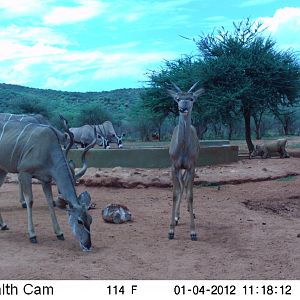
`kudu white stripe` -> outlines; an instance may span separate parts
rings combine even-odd
[[[36,178],[41,182],[47,201],[50,212],[53,228],[58,239],[63,240],[63,235],[56,218],[55,211],[53,207],[53,200],[51,184],[54,180],[64,199],[69,205],[70,209],[68,210],[69,222],[83,250],[87,251],[91,249],[90,227],[92,220],[87,211],[91,199],[87,192],[85,192],[77,196],[72,175],[64,154],[61,147],[56,130],[49,126],[44,125],[24,123],[17,121],[0,121],[0,141],[1,145],[0,166],[0,185],[2,185],[8,172],[18,174],[19,183],[27,205],[27,214],[28,232],[31,243],[37,243],[32,215],[33,198],[32,191],[32,178]],[[8,229],[0,213],[0,229],[4,231]],[[7,159],[9,156],[11,160]]]
[[[0,143],[1,143],[5,128],[7,125],[9,121],[5,121],[7,122],[3,125],[2,130],[0,137]]]
[[[33,124],[31,123],[27,123],[29,124],[26,124],[22,131],[20,133],[17,138],[12,152],[11,155],[10,161],[12,162],[15,151],[17,147],[19,141],[21,137],[27,128],[28,127]],[[32,134],[34,130],[30,133]],[[23,146],[22,153],[24,148]]]

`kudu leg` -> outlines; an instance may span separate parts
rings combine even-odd
[[[21,204],[22,208],[26,208],[26,203],[23,193],[21,186],[21,184],[19,184],[19,200]]]
[[[0,214],[0,229],[3,230],[7,230],[9,229],[7,225],[4,222],[2,218],[1,213]],[[0,185],[1,187],[3,183],[7,174],[5,171],[1,170],[0,171]]]
[[[195,229],[195,220],[194,222],[195,217],[193,207],[193,186],[194,174],[194,170],[190,170],[188,171],[187,172],[186,182],[187,190],[187,196],[188,206],[188,210],[190,214],[190,232],[191,240],[196,241],[197,239],[197,235]]]
[[[180,218],[180,207],[186,186],[185,177],[186,179],[186,170],[179,170],[176,174],[176,175],[178,178],[180,189],[180,190],[181,191],[177,192],[177,196],[175,212],[175,224],[178,225],[178,222]]]
[[[179,211],[180,202],[182,193],[181,188],[181,186],[179,176],[181,176],[180,170],[176,170],[173,168],[172,167],[172,171],[173,191],[173,201],[171,218],[171,222],[168,235],[169,239],[173,239],[174,237],[174,232],[175,226],[178,221]],[[176,219],[177,216],[177,221]]]
[[[18,176],[20,186],[21,184],[21,189],[26,202],[27,210],[28,228],[29,238],[32,243],[37,243],[37,241],[33,223],[32,214],[33,199],[32,188],[32,178],[31,174],[27,173],[19,173]]]
[[[53,197],[51,183],[46,182],[42,182],[42,186],[44,193],[45,194],[49,209],[53,227],[54,231],[56,235],[59,240],[64,240],[64,237],[57,220],[55,212],[53,202],[54,204]]]

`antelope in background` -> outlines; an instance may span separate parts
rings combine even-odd
[[[169,239],[173,239],[175,226],[178,222],[180,215],[180,205],[184,191],[186,191],[186,193],[188,204],[188,210],[190,214],[190,234],[193,241],[197,240],[197,235],[195,231],[195,224],[194,220],[195,216],[193,210],[193,183],[195,172],[195,167],[199,149],[199,143],[196,130],[191,124],[191,116],[193,105],[197,98],[204,93],[204,89],[199,89],[192,93],[197,84],[196,82],[187,92],[182,92],[180,88],[173,83],[173,87],[177,90],[169,89],[167,91],[177,104],[179,112],[179,123],[174,129],[170,144],[169,151],[172,163],[171,169],[173,185],[173,203],[171,221],[168,235]]]
[[[96,129],[97,137],[96,144],[97,144],[101,147],[106,148],[107,146],[107,141],[106,139],[99,128],[99,125],[84,125],[80,127],[75,127],[69,128],[69,130],[73,135],[73,137],[74,143],[78,144],[83,148],[87,147],[87,145],[91,144],[94,139],[94,132]]]
[[[117,144],[118,148],[123,148],[123,142],[122,140],[125,135],[123,132],[121,135],[119,135],[117,134],[114,128],[112,123],[110,121],[106,121],[101,124],[96,126],[98,127],[101,134],[106,140],[106,149],[109,149],[110,147],[109,143],[113,143]]]
[[[26,202],[27,208],[28,230],[30,241],[35,244],[37,241],[32,218],[32,213],[33,199],[31,182],[33,177],[41,181],[42,187],[47,200],[54,231],[59,240],[63,240],[64,238],[56,217],[53,205],[53,198],[51,184],[53,178],[60,192],[69,205],[68,214],[69,223],[75,236],[79,240],[82,250],[89,251],[91,247],[90,226],[92,222],[92,218],[87,212],[88,206],[90,202],[90,197],[88,193],[84,192],[77,196],[75,191],[74,180],[68,163],[60,145],[58,136],[56,131],[50,126],[31,123],[25,123],[13,121],[1,122],[0,123],[0,186],[2,185],[8,172],[13,173],[18,173],[19,183]],[[0,213],[0,227],[3,231],[8,229]]]

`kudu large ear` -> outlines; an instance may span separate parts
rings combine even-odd
[[[196,99],[202,95],[205,91],[204,88],[201,88],[199,89],[193,93],[194,98]]]
[[[173,90],[169,89],[166,90],[171,97],[177,102],[178,102],[178,93]]]

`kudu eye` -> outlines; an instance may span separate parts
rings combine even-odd
[[[84,223],[82,219],[80,218],[78,218],[77,222],[78,220],[78,224],[83,225],[84,225]]]

